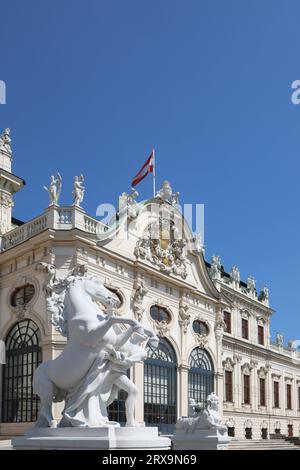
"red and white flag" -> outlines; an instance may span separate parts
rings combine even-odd
[[[131,186],[133,187],[135,186],[141,181],[150,173],[154,173],[155,170],[154,165],[154,151],[153,149],[150,155],[142,167],[132,180]]]

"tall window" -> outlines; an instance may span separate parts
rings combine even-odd
[[[226,332],[231,334],[231,314],[230,312],[224,311],[224,316],[225,330]]]
[[[286,384],[286,395],[287,405],[287,409],[292,409],[292,405],[291,388],[291,384]]]
[[[144,417],[146,424],[153,426],[157,426],[161,432],[173,432],[177,417],[177,386],[176,373],[177,365],[175,352],[169,342],[165,339],[161,339],[157,348],[148,347],[148,357],[144,365]]]
[[[243,376],[244,380],[244,404],[250,404],[250,377],[249,375],[245,375]]]
[[[260,391],[260,406],[266,406],[266,402],[265,387],[265,378],[261,378],[259,379]]]
[[[300,387],[298,387],[298,411],[300,411]]]
[[[258,325],[258,344],[263,345],[264,345],[264,327],[260,325]]]
[[[274,406],[275,408],[279,408],[279,383],[278,381],[274,381],[273,387],[274,395]]]
[[[197,347],[192,352],[190,356],[189,363],[190,367],[188,377],[188,398],[192,398],[204,408],[206,401],[207,396],[213,391],[213,387],[214,385],[213,381],[214,373],[213,364],[208,352],[201,348]]]
[[[233,400],[233,396],[232,371],[225,370],[225,400],[228,402],[232,402]]]
[[[14,325],[7,336],[6,343],[6,363],[3,368],[2,419],[3,422],[27,422],[36,421],[39,408],[39,399],[33,392],[32,384],[33,374],[36,368],[42,362],[42,354],[40,346],[40,332],[37,326],[32,320],[26,319]]]
[[[242,319],[242,338],[244,339],[248,339],[248,320],[243,318]]]

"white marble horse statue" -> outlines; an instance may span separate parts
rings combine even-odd
[[[55,359],[42,363],[34,373],[33,386],[41,401],[41,407],[36,427],[55,427],[56,423],[52,414],[52,403],[65,400],[65,406],[58,427],[97,427],[119,425],[108,421],[107,407],[116,397],[119,390],[124,390],[129,394],[125,403],[126,409],[127,426],[135,426],[134,408],[137,391],[136,387],[127,375],[128,367],[146,358],[146,343],[157,347],[158,339],[152,331],[144,329],[139,322],[131,318],[116,316],[113,311],[119,304],[119,298],[104,286],[98,278],[88,275],[84,265],[77,265],[65,279],[51,278],[51,289],[47,295],[47,309],[52,322],[60,333],[67,337],[67,343],[61,354]],[[40,262],[40,268],[49,273],[48,265]]]

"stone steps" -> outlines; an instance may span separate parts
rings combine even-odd
[[[300,447],[290,442],[283,440],[279,439],[257,440],[245,440],[247,439],[241,440],[233,439],[230,443],[228,449],[231,450],[300,450]]]

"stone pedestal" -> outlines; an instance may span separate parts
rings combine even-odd
[[[161,450],[166,450],[170,448],[171,442],[169,438],[158,436],[158,431],[157,427],[125,427],[109,426],[111,427],[91,428],[82,428],[78,427],[62,428],[33,428],[26,432],[25,436],[13,438],[12,445],[14,449],[50,449],[73,450],[128,450],[132,449]]]
[[[175,433],[172,439],[174,450],[227,450],[230,439],[227,433],[221,434],[215,429],[199,430],[195,430],[195,432],[186,432],[180,429],[181,430],[175,430]]]

